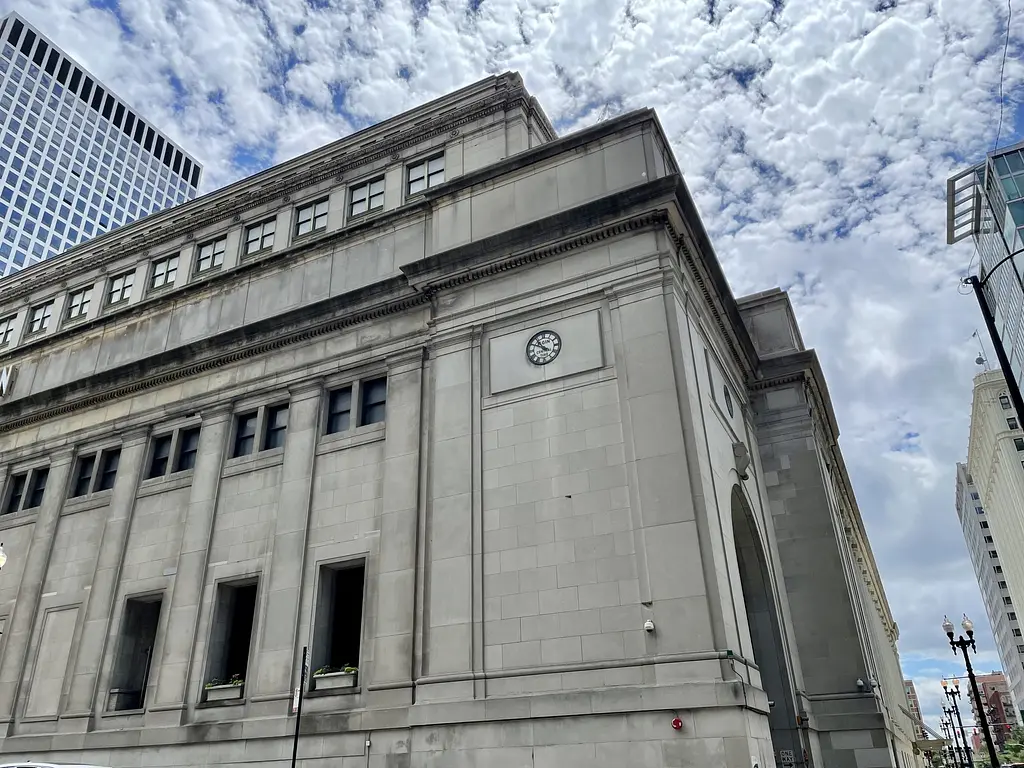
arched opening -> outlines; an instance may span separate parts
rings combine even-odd
[[[789,752],[799,766],[803,762],[803,747],[797,724],[797,715],[784,644],[782,640],[780,619],[769,573],[765,551],[752,514],[739,486],[734,486],[731,499],[733,532],[744,611],[740,621],[745,617],[749,636],[748,647],[741,625],[740,632],[744,655],[752,654],[760,672],[762,687],[774,704],[768,716],[777,765],[783,765],[782,755]]]

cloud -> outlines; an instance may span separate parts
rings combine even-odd
[[[938,669],[951,670],[939,624],[943,615],[969,612],[984,629],[983,611],[953,507],[954,463],[965,454],[975,347],[969,337],[981,325],[973,299],[956,292],[972,251],[944,246],[944,179],[982,156],[995,139],[1005,8],[1001,3],[966,3],[958,0],[230,0],[0,0],[0,13],[16,7],[205,164],[208,190],[498,71],[517,68],[562,132],[628,109],[656,107],[737,295],[779,285],[791,290],[806,342],[820,353],[843,433],[842,444],[895,617],[901,628],[903,657],[922,667],[930,692]],[[1016,14],[1003,79],[1004,93],[1017,94],[1024,78],[1021,60],[1024,14]],[[1003,143],[1019,135],[1012,99],[1004,115]],[[983,649],[993,647],[990,635],[979,633]]]

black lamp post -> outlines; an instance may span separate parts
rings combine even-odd
[[[961,635],[954,640],[954,624],[945,616],[942,626],[948,638],[954,653],[961,652],[964,658],[967,672],[975,702],[977,715],[986,743],[992,768],[1000,768],[996,749],[992,739],[986,715],[985,704],[981,696],[967,650],[969,648],[976,653],[973,624],[965,614],[961,625],[968,638]]]
[[[953,745],[950,743],[950,729],[949,724],[945,718],[940,720],[940,727],[945,737],[947,743],[943,746],[942,753],[945,765],[949,768],[956,768],[956,759]],[[946,708],[943,706],[943,712],[946,712]]]
[[[960,740],[957,734],[957,729],[953,711],[943,704],[942,709],[952,733],[954,747],[953,747],[957,765],[962,768],[966,765]]]
[[[968,744],[965,730],[962,721],[957,701],[961,697],[961,693],[958,679],[954,678],[952,687],[949,687],[945,678],[941,682],[944,693],[951,703],[953,715],[955,714],[958,731],[962,742],[963,758],[964,765],[970,766],[972,762],[971,750]]]

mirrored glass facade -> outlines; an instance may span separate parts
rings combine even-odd
[[[19,16],[13,13],[0,19],[0,276],[7,275],[111,229],[196,197],[202,167]]]

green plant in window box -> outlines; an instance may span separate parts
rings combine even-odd
[[[245,681],[239,674],[234,674],[227,680],[216,678],[204,684],[206,689],[234,686],[243,686]]]
[[[332,665],[326,665],[314,671],[314,690],[333,690],[354,688],[358,670],[355,666],[347,665],[339,668]]]

